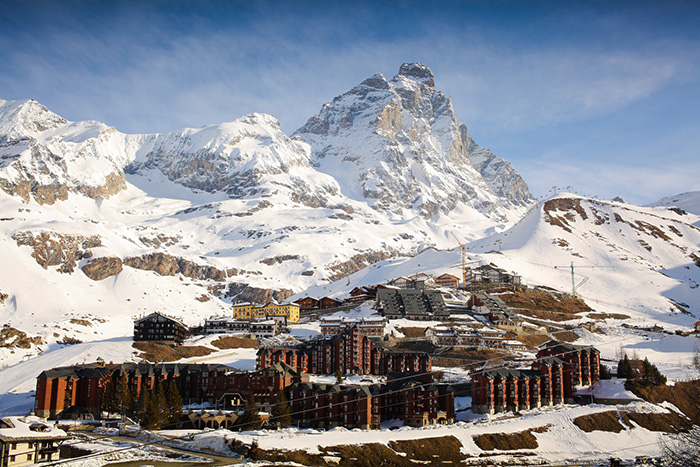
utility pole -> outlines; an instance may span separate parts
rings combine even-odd
[[[595,266],[597,265],[589,266],[575,266],[573,260],[569,266],[554,266],[555,269],[559,269],[570,268],[571,274],[572,292],[572,296],[577,297],[576,291],[575,272],[575,268],[579,269],[586,268],[594,269],[597,268],[609,268],[613,266]],[[579,286],[586,282],[589,278],[585,278]]]
[[[466,248],[459,240],[453,232],[450,232],[460,246],[461,248],[461,261],[463,281],[463,287],[462,285],[463,290],[466,290],[467,277],[466,268]]]

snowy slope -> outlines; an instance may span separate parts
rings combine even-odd
[[[669,332],[690,331],[700,315],[700,229],[690,223],[698,218],[664,207],[643,207],[564,194],[541,204],[510,229],[468,245],[468,266],[474,267],[484,264],[494,264],[503,269],[520,274],[525,285],[553,287],[563,292],[572,292],[571,265],[573,261],[576,292],[595,312],[623,315],[629,318],[600,320],[597,326],[604,334],[580,331],[581,338],[577,343],[594,345],[601,350],[603,359],[618,361],[622,348],[631,355],[647,356],[671,378],[683,379],[693,375],[688,367],[697,346],[697,338],[671,335],[667,333],[641,331],[620,326],[624,323],[632,327],[648,327],[659,325]],[[355,286],[383,283],[398,277],[421,273],[460,275],[461,255],[459,248],[451,250],[428,249],[414,257],[388,260],[359,271],[340,281],[315,286],[296,296],[344,296]],[[584,317],[569,324],[592,320]]]
[[[688,192],[672,196],[665,197],[648,206],[669,206],[667,207],[675,206],[693,215],[700,216],[700,194],[699,190],[694,192]],[[700,218],[693,223],[697,226],[700,226]]]

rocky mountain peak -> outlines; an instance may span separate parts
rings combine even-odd
[[[412,62],[410,63],[403,63],[400,67],[398,75],[420,82],[432,88],[435,88],[434,76],[431,70],[424,64],[417,62]]]
[[[475,209],[493,219],[505,219],[513,208],[520,209],[533,201],[527,185],[509,163],[478,146],[470,137],[465,126],[457,120],[450,98],[434,88],[434,75],[425,64],[415,62],[402,64],[397,75],[388,82],[381,74],[376,74],[323,106],[321,110],[295,133],[312,147],[311,163],[314,167],[340,181],[344,192],[356,200],[369,202],[374,209],[404,215],[406,210],[429,219],[439,212],[449,214],[461,204]]]
[[[52,112],[40,103],[33,99],[21,101],[9,101],[0,99],[0,132],[8,138],[12,139],[27,136],[33,136],[44,131],[57,128],[68,123],[66,120]]]

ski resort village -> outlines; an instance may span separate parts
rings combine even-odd
[[[539,466],[694,465],[700,432],[700,193],[684,192],[644,206],[557,190],[537,200],[513,165],[477,144],[455,114],[452,100],[438,89],[439,80],[424,63],[406,62],[391,79],[377,72],[327,103],[292,134],[286,134],[274,116],[255,112],[224,123],[154,134],[127,134],[97,121],[68,121],[35,100],[0,100],[0,466],[9,467],[46,463],[93,467],[116,463],[137,467],[202,463],[305,466],[526,465]]]

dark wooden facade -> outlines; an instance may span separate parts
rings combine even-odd
[[[189,336],[189,331],[188,327],[176,319],[157,312],[154,312],[134,322],[134,341],[157,341],[169,343],[180,344]]]

